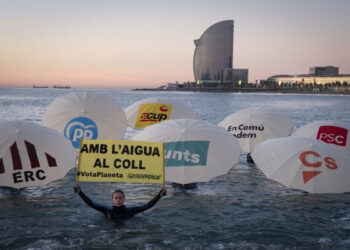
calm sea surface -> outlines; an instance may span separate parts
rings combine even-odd
[[[43,187],[35,187],[18,190],[0,187],[0,249],[350,249],[350,193],[313,195],[287,188],[278,183],[266,178],[258,168],[246,162],[246,157],[242,156],[239,164],[232,168],[228,174],[218,177],[207,183],[198,184],[197,188],[185,190],[167,183],[168,195],[159,201],[155,207],[122,223],[107,220],[102,214],[88,207],[73,191],[76,169],[71,170],[65,178]],[[103,90],[92,90],[114,97],[124,109],[136,101],[149,97],[166,97],[181,101],[193,107],[196,111],[200,120],[205,120],[216,124],[230,114],[242,109],[252,107],[263,107],[283,112],[293,117],[293,130],[307,123],[317,120],[332,119],[350,123],[350,96],[332,95],[315,95],[222,93],[150,92]],[[48,105],[57,97],[73,91],[85,91],[66,89],[0,89],[0,117],[4,120],[24,120],[39,123]],[[110,204],[112,191],[117,188],[122,188],[125,192],[127,205],[143,204],[153,197],[160,189],[158,185],[97,183],[82,183],[80,187],[94,200],[103,204]],[[128,139],[139,131],[128,129],[124,139]]]

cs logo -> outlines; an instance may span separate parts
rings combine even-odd
[[[72,143],[75,148],[79,148],[81,139],[96,139],[98,136],[98,129],[94,121],[89,118],[85,117],[76,117],[69,121],[66,125],[66,126],[64,130],[64,136],[71,140]]]
[[[303,151],[299,156],[299,158],[301,162],[305,167],[312,168],[313,170],[302,171],[303,179],[305,184],[316,176],[322,173],[323,172],[318,169],[322,166],[324,166],[331,170],[335,170],[339,167],[338,166],[334,158],[328,156],[324,157],[323,157],[318,153],[314,151]]]

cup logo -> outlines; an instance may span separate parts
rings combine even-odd
[[[320,140],[326,143],[334,144],[339,146],[343,146],[345,147],[346,145],[348,130],[344,128],[335,126],[320,126],[318,131],[316,139]]]
[[[172,108],[172,104],[151,103],[145,103],[140,105],[137,117],[136,118],[135,124],[135,128],[142,128],[161,122],[165,120],[169,120],[171,115]]]
[[[64,136],[71,140],[73,146],[78,149],[80,146],[80,141],[83,139],[97,139],[98,135],[98,129],[94,121],[91,119],[87,117],[78,117],[71,119],[66,125],[64,131]]]

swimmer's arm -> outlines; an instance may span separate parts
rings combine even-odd
[[[103,213],[107,216],[108,212],[108,209],[107,208],[103,206],[98,203],[94,202],[80,190],[79,195],[86,204],[92,208],[97,210]]]
[[[139,213],[147,210],[154,206],[160,199],[161,197],[166,195],[166,190],[164,189],[162,189],[155,197],[146,204],[142,206],[134,207],[130,209],[130,213],[133,214]]]

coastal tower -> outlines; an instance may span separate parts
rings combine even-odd
[[[201,82],[214,83],[219,83],[224,81],[224,71],[231,70],[233,65],[232,59],[233,51],[233,42],[234,20],[226,20],[217,23],[211,26],[201,35],[200,39],[194,41],[196,47],[195,49],[193,63],[194,76],[197,83]]]

